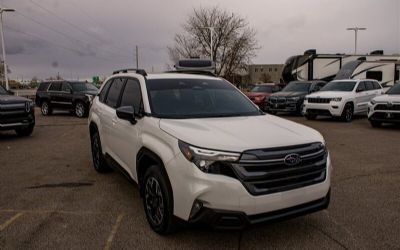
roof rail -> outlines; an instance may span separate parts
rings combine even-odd
[[[174,73],[191,74],[204,75],[208,76],[212,76],[216,77],[217,75],[212,72],[207,71],[195,70],[173,70],[171,71],[167,71],[164,73]]]
[[[135,69],[129,68],[127,69],[122,69],[114,71],[113,70],[113,75],[116,74],[123,73],[134,72],[143,76],[144,77],[148,76],[147,75],[146,71],[143,69]]]

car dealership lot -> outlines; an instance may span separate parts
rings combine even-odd
[[[63,113],[48,117],[42,117],[37,109],[37,125],[32,136],[27,138],[17,137],[11,132],[1,132],[0,143],[0,249],[37,248],[60,249],[142,249],[161,248],[200,249],[209,248],[213,249],[296,248],[312,249],[369,248],[400,249],[400,156],[399,151],[400,127],[390,127],[372,129],[366,118],[356,118],[352,123],[344,123],[330,119],[320,119],[316,121],[306,121],[303,117],[285,116],[284,117],[310,126],[320,131],[324,135],[331,153],[334,170],[332,180],[332,200],[328,210],[283,222],[267,225],[262,225],[242,231],[217,231],[201,228],[185,228],[170,236],[165,237],[159,236],[150,229],[146,220],[141,200],[136,187],[120,174],[115,172],[103,175],[97,174],[92,167],[87,124],[86,119],[79,119]]]

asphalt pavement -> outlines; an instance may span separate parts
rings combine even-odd
[[[12,132],[0,132],[0,249],[400,249],[400,127],[392,126],[377,129],[371,127],[366,118],[358,118],[349,124],[329,119],[307,121],[303,117],[287,116],[283,117],[315,128],[324,135],[333,161],[332,196],[330,207],[324,211],[282,222],[258,226],[240,231],[216,231],[205,228],[184,227],[172,236],[159,236],[152,231],[147,223],[137,188],[120,173],[98,174],[93,169],[91,160],[87,120],[73,117],[66,113],[59,113],[45,118],[37,112],[37,125],[31,137],[18,137]]]

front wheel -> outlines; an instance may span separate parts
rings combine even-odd
[[[96,130],[91,136],[91,146],[93,163],[94,167],[97,172],[102,173],[110,172],[111,170],[107,164],[102,152],[102,148],[99,134]]]
[[[81,102],[77,102],[75,105],[75,115],[79,118],[84,118],[82,117],[86,116],[87,110],[85,104]]]
[[[370,123],[372,127],[377,127],[375,128],[380,127],[381,127],[382,123],[378,121],[372,121],[371,119]]]
[[[317,115],[313,114],[306,114],[304,115],[307,120],[315,120],[317,117]]]
[[[24,128],[21,129],[21,128],[16,129],[15,132],[18,134],[16,135],[23,136],[30,136],[32,133],[34,129],[34,124],[29,125],[28,127]]]
[[[41,111],[42,115],[47,116],[52,114],[52,109],[49,103],[50,102],[44,101],[43,101],[41,105]]]
[[[173,199],[172,190],[170,186],[167,178],[160,167],[155,164],[147,169],[144,177],[143,186],[143,202],[146,215],[148,222],[153,230],[157,233],[162,235],[169,234],[175,231],[177,224],[176,219],[173,214]]]
[[[346,122],[350,122],[352,120],[353,114],[353,106],[349,103],[347,103],[344,108],[341,115],[341,119]]]

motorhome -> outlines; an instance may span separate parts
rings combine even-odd
[[[286,83],[297,80],[298,81],[319,80],[330,81],[334,79],[362,78],[377,79],[382,85],[387,86],[393,85],[395,80],[399,78],[400,64],[400,55],[384,55],[382,50],[373,51],[368,55],[329,54],[317,54],[315,49],[304,51],[304,55],[298,55],[288,58],[283,69],[282,78]],[[345,65],[349,65],[340,73],[340,78],[337,78],[338,73]],[[350,75],[349,69],[353,69]]]

